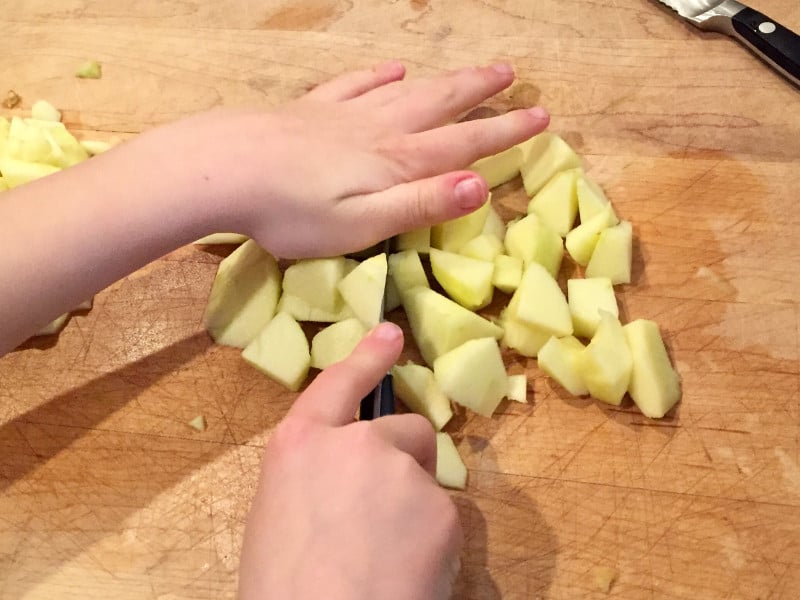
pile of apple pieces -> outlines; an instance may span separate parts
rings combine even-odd
[[[48,102],[41,100],[33,104],[30,118],[12,117],[11,121],[0,116],[0,192],[19,186],[54,173],[79,163],[110,148],[109,143],[93,140],[78,141],[67,129],[61,121],[61,113]],[[56,334],[66,325],[70,312],[58,317],[35,335],[41,336]],[[74,309],[74,311],[90,310],[93,302],[88,300]]]
[[[244,359],[294,392],[300,388],[311,368],[321,369],[344,358],[379,320],[386,282],[386,311],[403,306],[415,341],[427,366],[410,363],[393,367],[395,393],[409,409],[425,416],[439,432],[453,416],[451,401],[489,417],[505,397],[525,403],[527,383],[524,375],[507,375],[500,351],[501,345],[528,357],[537,357],[539,366],[573,396],[588,395],[618,406],[627,392],[646,417],[662,418],[680,398],[680,385],[655,322],[644,320],[621,324],[613,285],[631,283],[632,224],[619,220],[604,193],[582,170],[580,159],[559,136],[546,132],[504,152],[475,163],[472,168],[495,188],[521,174],[530,201],[526,215],[506,225],[489,201],[474,213],[438,226],[399,235],[397,254],[374,256],[360,263],[344,257],[296,261],[282,275],[277,261],[250,239],[220,263],[205,316],[205,324],[216,342],[242,348]],[[467,473],[448,434],[438,433],[440,483],[463,489]],[[556,281],[566,251],[569,257],[584,269],[585,277],[568,280],[566,295]],[[496,288],[512,297],[498,319],[490,320],[475,313],[491,303]],[[300,325],[301,320],[331,323],[308,341]],[[420,256],[429,256],[430,270],[445,294],[432,289]],[[218,234],[202,243],[241,241],[232,234]]]

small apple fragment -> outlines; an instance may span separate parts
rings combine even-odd
[[[617,225],[602,231],[586,268],[586,277],[608,277],[613,285],[630,283],[631,279],[632,255],[632,244],[633,236],[631,222],[623,221]]]
[[[519,147],[514,146],[497,154],[480,159],[471,165],[469,169],[481,176],[485,179],[490,189],[498,186],[511,180],[519,174],[522,153]]]
[[[522,277],[523,269],[523,262],[519,258],[501,254],[495,258],[494,263],[495,267],[492,282],[494,286],[503,292],[509,294],[513,293],[518,287]]]
[[[102,71],[101,64],[95,60],[90,60],[81,64],[74,75],[78,78],[91,79],[100,79],[102,76]]]
[[[556,134],[546,132],[535,136],[536,142],[529,143],[523,153],[523,159],[520,168],[526,193],[531,197],[538,193],[544,186],[556,173],[575,168],[581,167],[581,160],[567,143]]]
[[[311,305],[299,297],[285,293],[281,296],[276,312],[286,312],[299,322],[311,322],[332,323],[342,321],[355,316],[349,306],[342,301],[339,312],[330,312]]]
[[[363,261],[341,280],[338,285],[338,290],[345,302],[364,326],[370,329],[378,325],[381,319],[388,268],[387,258],[384,252]]]
[[[418,253],[414,250],[407,250],[402,252],[391,254],[388,259],[388,271],[389,275],[393,280],[402,301],[405,294],[412,289],[416,287],[430,287],[426,274]]]
[[[511,400],[522,403],[527,403],[527,377],[523,374],[516,375],[512,375],[508,376],[508,389],[506,397]]]
[[[0,173],[2,173],[5,185],[10,189],[50,175],[62,169],[49,164],[19,160],[6,156],[0,158]]]
[[[32,105],[31,112],[31,117],[35,119],[43,120],[47,121],[60,122],[62,117],[61,112],[51,104],[45,100],[38,100]]]
[[[254,338],[242,353],[243,358],[254,367],[292,391],[298,391],[308,374],[311,359],[308,341],[300,325],[288,313],[278,313]]]
[[[600,311],[604,310],[618,318],[619,312],[611,280],[603,277],[597,278],[573,279],[567,281],[568,291],[568,303],[576,336],[590,338],[594,335],[600,322]]]
[[[606,566],[597,566],[592,569],[592,573],[597,589],[605,593],[609,593],[614,583],[619,576],[619,572],[614,568]]]
[[[245,348],[270,321],[275,313],[281,289],[281,275],[277,261],[254,241],[249,240],[220,262],[205,312],[203,322],[212,337],[218,344]]]
[[[106,152],[112,148],[114,144],[105,141],[97,140],[90,140],[81,140],[80,144],[87,153],[91,156],[95,156]]]
[[[311,368],[324,369],[347,358],[366,334],[367,330],[358,318],[351,318],[333,324],[323,329],[314,336],[311,343]]]
[[[505,239],[506,226],[502,218],[494,208],[490,205],[481,234],[487,234],[496,238],[501,242]]]
[[[69,313],[65,313],[55,319],[36,333],[34,337],[46,336],[53,335],[60,332],[66,324],[69,317]]]
[[[437,482],[443,487],[462,490],[466,488],[467,472],[466,467],[460,457],[452,438],[446,433],[437,433],[436,438],[437,452],[436,475]]]
[[[576,188],[580,218],[581,223],[585,223],[600,213],[611,204],[602,189],[599,185],[584,174],[577,179]]]
[[[387,313],[394,310],[402,305],[402,299],[392,276],[388,274],[386,281],[386,288],[384,302],[384,312]]]
[[[590,393],[594,398],[613,405],[619,405],[628,389],[632,371],[632,354],[622,327],[617,317],[605,311],[601,311],[601,321],[594,336],[579,358],[578,367],[580,374]]]
[[[542,221],[547,226],[563,238],[573,228],[578,210],[578,205],[576,189],[576,183],[583,170],[579,168],[575,168],[564,171],[555,174],[547,183],[533,198],[530,202],[527,210],[528,214],[536,214]]]
[[[199,432],[204,432],[207,428],[206,418],[202,415],[198,415],[191,419],[188,423],[189,427]]]
[[[499,339],[503,334],[502,328],[463,307],[457,303],[427,287],[419,286],[404,294],[403,304],[413,336],[424,359],[428,365],[433,365],[437,358],[472,339],[488,337]]]
[[[657,324],[652,321],[639,319],[625,325],[623,329],[633,360],[633,366],[628,390],[633,400],[644,415],[651,418],[661,418],[681,399],[681,390],[678,376],[671,364]]]
[[[337,287],[345,275],[345,257],[335,257],[319,259],[307,259],[299,260],[285,270],[283,287],[286,294],[299,297],[312,306],[316,307],[328,312],[335,313],[341,310],[343,302]]]
[[[500,324],[503,329],[503,336],[501,340],[501,345],[506,348],[510,348],[524,356],[536,358],[542,347],[551,336],[550,332],[539,327],[533,326],[520,322],[509,315],[510,310],[506,309],[501,313]]]
[[[451,298],[466,308],[475,311],[488,305],[492,300],[494,288],[492,282],[494,263],[431,248],[430,261],[434,276]]]
[[[527,266],[519,286],[512,299],[515,311],[514,318],[530,326],[534,326],[553,335],[560,337],[571,335],[573,331],[572,320],[566,298],[557,283],[546,269],[534,261]]]
[[[610,204],[606,208],[589,220],[583,223],[568,233],[565,242],[567,250],[575,262],[584,267],[588,264],[601,234],[606,229],[615,225],[619,222]]]
[[[572,336],[560,338],[551,337],[539,351],[537,359],[538,366],[573,396],[583,396],[588,394],[588,389],[582,379],[579,368],[579,359],[585,347],[578,339]]]
[[[434,360],[433,369],[435,377],[445,395],[455,402],[470,409],[479,414],[490,417],[508,391],[508,379],[496,338],[486,337],[467,341]]]
[[[435,226],[431,230],[431,246],[438,249],[456,253],[468,242],[482,233],[491,204],[491,193],[486,203],[471,213]]]
[[[433,371],[424,366],[409,362],[405,365],[395,365],[392,369],[394,391],[397,396],[410,410],[427,418],[437,431],[441,430],[454,415],[449,400],[435,380]]]
[[[559,235],[544,224],[536,214],[530,214],[509,225],[505,237],[505,246],[508,254],[521,259],[526,266],[533,262],[543,265],[554,279],[557,276],[564,253],[563,241]]]
[[[490,262],[494,261],[496,257],[503,253],[504,248],[502,240],[489,233],[483,233],[466,243],[458,254],[472,258]]]
[[[228,245],[241,244],[248,240],[248,236],[234,233],[215,233],[206,236],[194,242],[195,245]]]
[[[396,239],[396,247],[398,251],[414,250],[421,254],[427,254],[431,246],[431,227],[426,227],[399,234]]]

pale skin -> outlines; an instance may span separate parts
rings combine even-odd
[[[0,254],[0,355],[10,351],[48,322],[138,268],[209,233],[232,230],[255,238],[265,249],[282,258],[338,255],[364,248],[395,234],[467,214],[486,201],[486,181],[464,168],[480,157],[499,152],[544,130],[550,117],[541,108],[519,110],[489,119],[451,124],[461,115],[510,85],[515,75],[508,65],[464,69],[429,78],[406,80],[403,64],[391,62],[343,75],[274,110],[214,110],[151,131],[107,153],[55,175],[3,193],[0,203],[0,226],[6,251]],[[434,431],[423,417],[401,414],[358,424],[352,420],[359,402],[398,358],[404,341],[400,329],[388,322],[373,330],[346,360],[327,369],[304,391],[269,440],[247,527],[240,571],[240,598],[429,599],[448,597],[457,569],[462,536],[455,505],[433,478],[436,456]]]

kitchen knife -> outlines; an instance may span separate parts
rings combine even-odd
[[[370,394],[363,398],[360,405],[359,420],[369,420],[394,413],[394,397],[392,377],[391,373],[388,372]],[[384,242],[382,250],[388,258],[392,250],[392,239],[390,238]],[[381,311],[380,320],[384,321],[386,301],[386,290],[387,286],[385,284],[383,301],[381,307]]]
[[[796,86],[800,87],[800,36],[759,12],[735,0],[658,0],[662,3],[671,8],[682,17],[700,29],[723,33],[735,38],[785,77]]]

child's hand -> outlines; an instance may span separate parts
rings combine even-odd
[[[546,128],[549,118],[543,109],[519,110],[494,118],[449,124],[460,115],[510,85],[515,77],[509,65],[464,69],[432,78],[402,81],[405,71],[400,63],[390,62],[366,71],[351,73],[319,86],[301,98],[273,111],[214,111],[171,126],[175,146],[184,146],[209,180],[202,185],[229,206],[230,229],[251,235],[274,254],[286,258],[340,254],[362,249],[395,234],[460,216],[480,207],[488,193],[485,181],[471,172],[462,170],[475,160],[519,143]]]
[[[401,330],[387,322],[377,327],[354,351],[348,359],[323,371],[298,399],[269,442],[262,467],[261,480],[248,521],[240,570],[240,598],[347,599],[392,600],[448,598],[459,564],[462,533],[455,504],[435,482],[436,447],[433,428],[422,416],[411,414],[389,416],[366,422],[353,422],[360,400],[375,386],[399,356],[403,342]]]

